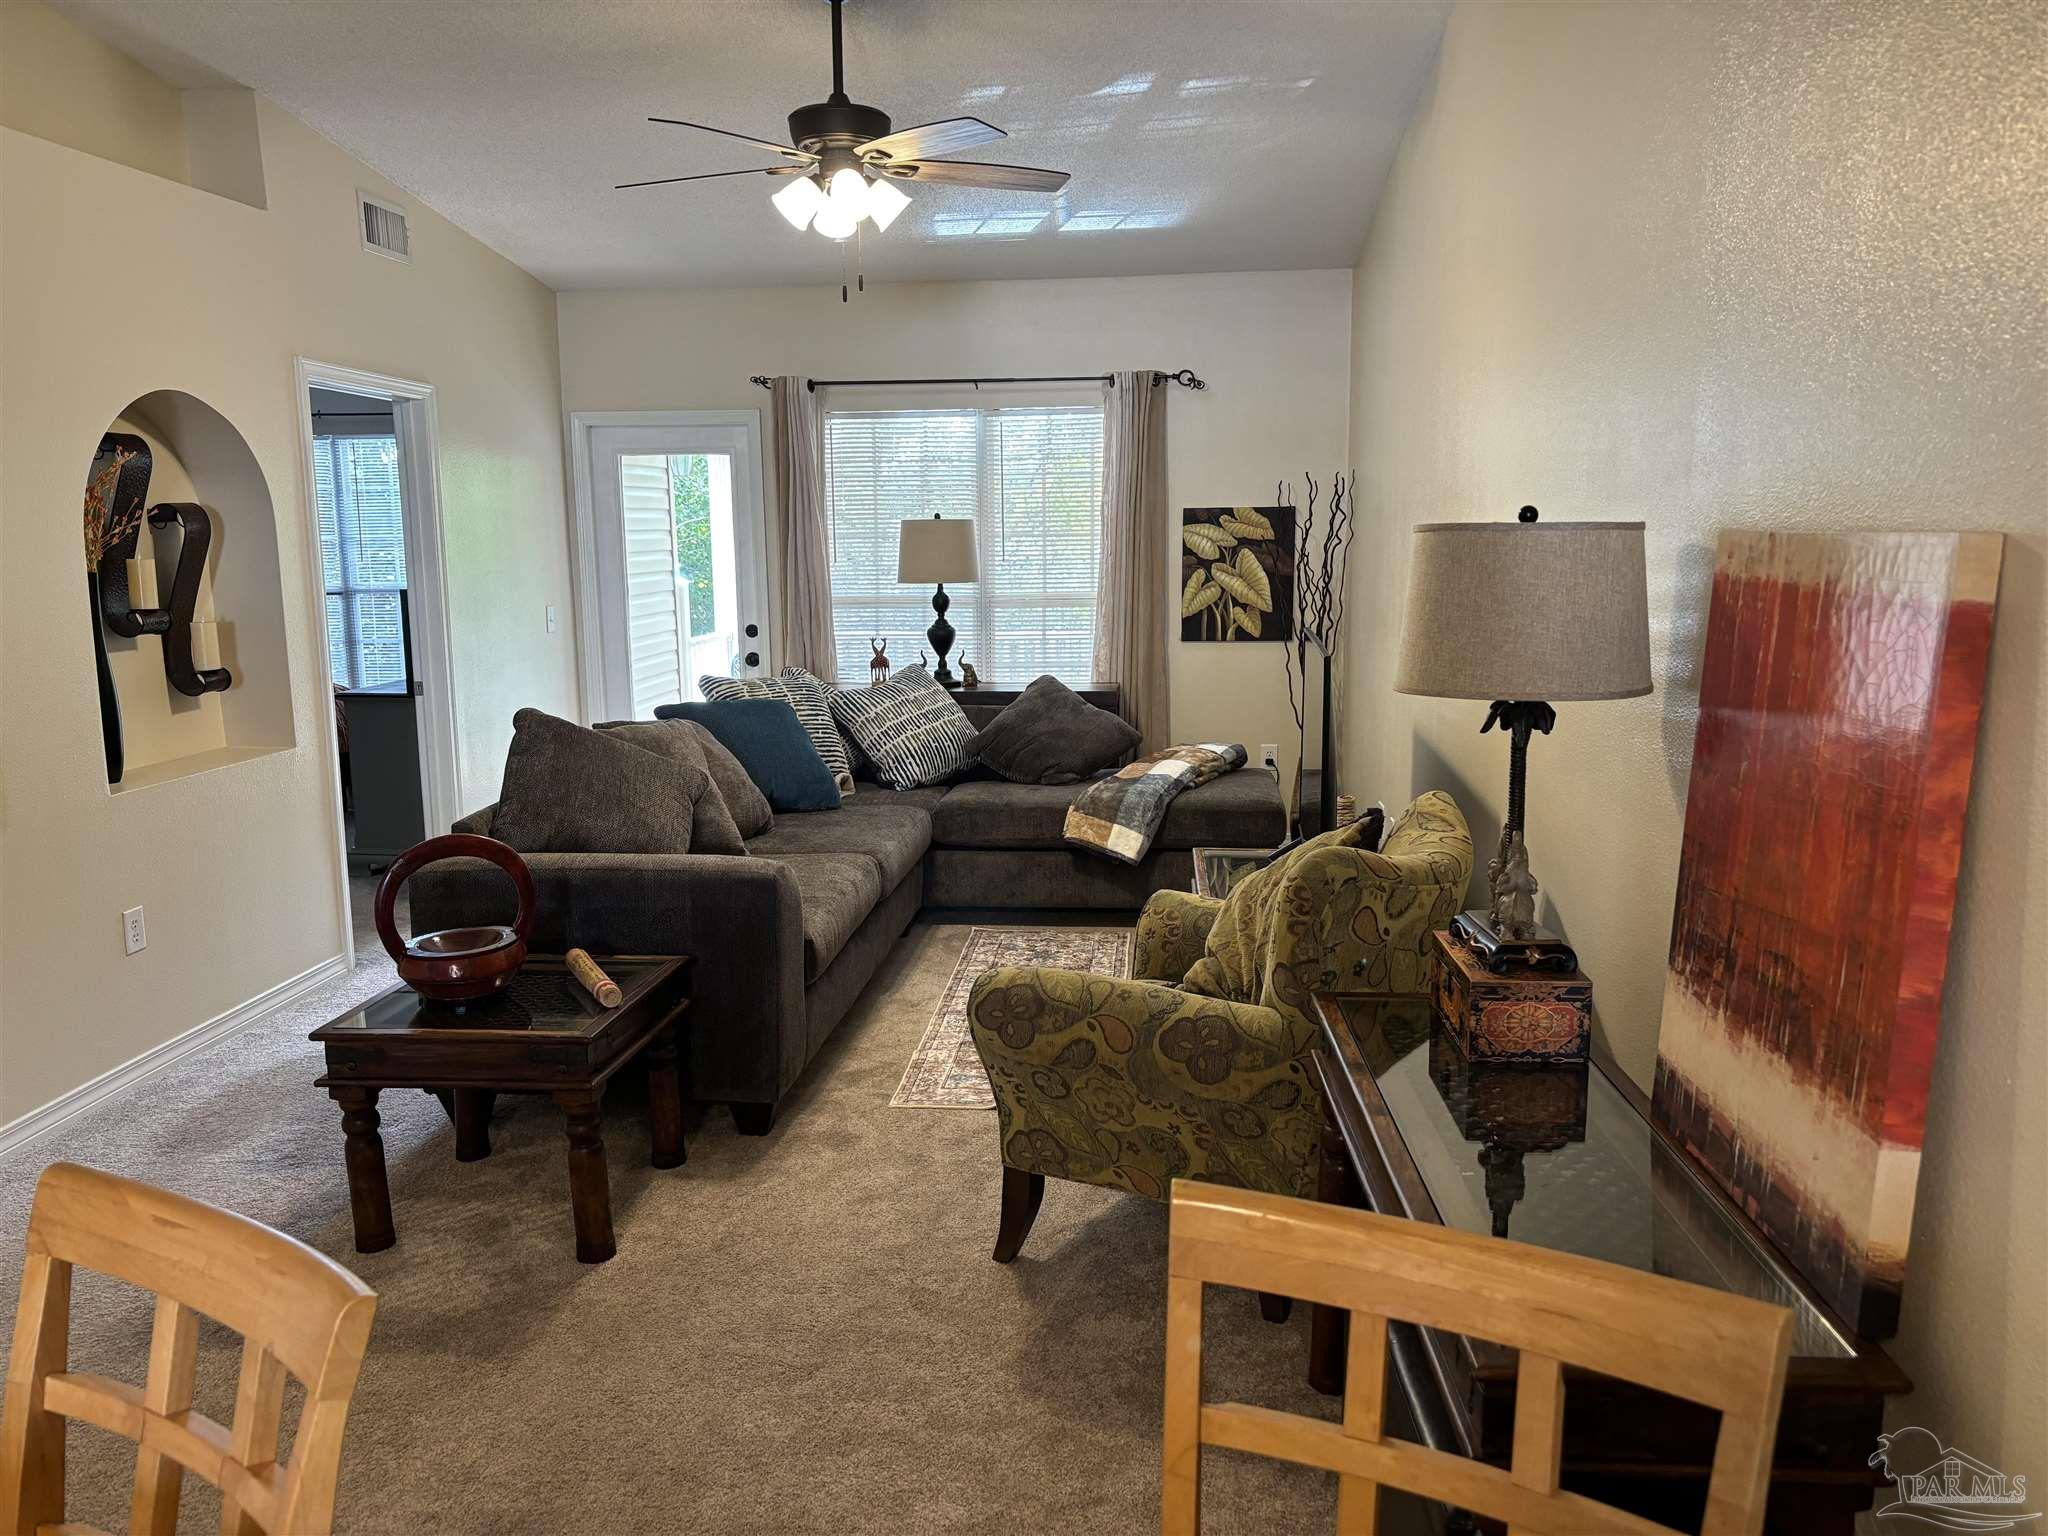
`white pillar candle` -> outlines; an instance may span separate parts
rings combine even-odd
[[[220,664],[220,651],[217,624],[212,621],[193,621],[190,626],[192,660],[195,670],[203,671],[218,668]]]
[[[158,592],[155,560],[147,558],[131,558],[126,561],[126,572],[131,608],[146,609],[160,606]]]

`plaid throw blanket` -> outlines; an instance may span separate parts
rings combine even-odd
[[[1089,784],[1069,807],[1064,826],[1064,840],[1071,845],[1135,865],[1145,858],[1175,796],[1246,764],[1249,756],[1243,744],[1184,744],[1132,762],[1109,778]]]

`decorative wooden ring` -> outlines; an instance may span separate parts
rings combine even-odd
[[[379,939],[396,964],[400,978],[428,998],[460,1002],[500,991],[523,964],[537,908],[537,889],[531,871],[518,852],[499,840],[475,834],[449,834],[425,840],[400,855],[382,878],[373,907]],[[406,940],[397,929],[394,910],[398,892],[410,876],[430,864],[457,858],[478,858],[495,865],[509,876],[517,891],[518,909],[512,927],[484,926],[444,930]]]

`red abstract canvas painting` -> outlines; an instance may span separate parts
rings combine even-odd
[[[1896,1331],[2002,548],[1994,533],[1788,534],[1726,533],[1717,551],[1653,1097],[1657,1120],[1689,1147],[1852,1329],[1874,1339]]]

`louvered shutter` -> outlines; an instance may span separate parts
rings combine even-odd
[[[687,589],[679,583],[675,522],[668,458],[664,455],[621,455],[619,472],[626,579],[628,646],[631,669],[632,717],[648,720],[657,705],[682,701],[686,696],[686,670],[683,638],[688,632]]]
[[[977,524],[980,580],[948,587],[950,620],[959,634],[951,656],[969,659],[991,681],[1024,682],[1047,671],[1076,686],[1092,681],[1093,626],[1100,548],[1102,411],[1097,407],[1021,407],[829,412],[826,416],[826,492],[831,524],[834,631],[840,675],[857,679],[869,663],[871,635],[885,638],[894,665],[914,663],[932,619],[931,588],[895,582],[900,525],[905,518],[973,516]]]

